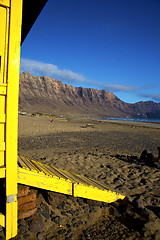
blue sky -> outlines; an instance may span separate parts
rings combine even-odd
[[[67,0],[49,0],[27,37],[22,46],[21,53],[21,72],[26,71],[36,75],[45,75],[56,79],[73,86],[79,86],[100,89],[104,89],[112,92],[123,101],[130,103],[134,103],[140,101],[153,101],[160,102],[160,0]]]

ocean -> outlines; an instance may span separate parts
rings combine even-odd
[[[156,123],[160,123],[160,119],[156,119],[142,118],[122,118],[108,117],[102,117],[97,119],[106,120],[110,120],[125,121],[140,122],[145,122]]]

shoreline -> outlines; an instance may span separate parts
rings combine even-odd
[[[160,129],[160,122],[144,122],[134,121],[130,121],[124,120],[126,121],[116,120],[103,120],[101,121],[105,121],[115,124],[119,124],[135,126],[142,127],[151,128],[155,128]]]
[[[160,127],[160,120],[154,121],[148,121],[144,119],[143,121],[139,121],[135,119],[136,120],[128,120],[128,118],[123,118],[125,119],[123,120],[121,120],[122,118],[105,119],[102,117],[85,116],[81,116],[61,115],[52,115],[40,113],[33,113],[35,114],[19,111],[19,116],[38,116],[52,118],[64,119],[69,120],[73,119],[80,120],[84,120],[98,122],[107,122],[119,124],[128,125],[133,125],[147,127],[155,128],[159,129]]]

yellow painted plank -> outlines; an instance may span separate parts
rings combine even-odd
[[[25,169],[30,170],[30,168],[24,163],[26,162],[24,162],[22,157],[18,156],[18,162],[19,166]]]
[[[71,194],[76,197],[81,197],[99,201],[107,202],[108,203],[116,201],[118,199],[123,199],[126,197],[118,193],[108,190],[106,186],[102,184],[95,180],[88,179],[74,173],[68,172],[64,170],[56,169],[55,167],[51,167],[41,163],[31,160],[26,159],[26,162],[30,161],[31,162],[37,166],[41,171],[37,173],[31,170],[26,170],[23,166],[23,168],[19,167],[18,170],[18,183],[19,183],[39,188],[71,195]],[[52,168],[55,171],[51,171]],[[58,175],[57,173],[58,170]],[[43,174],[45,173],[46,175]]]
[[[5,140],[5,125],[2,123],[0,123],[0,142],[4,142]]]
[[[49,168],[52,173],[57,176],[61,178],[62,176],[64,179],[68,179],[73,182],[73,180],[67,176],[67,173],[66,175],[65,171],[58,169],[55,167],[51,166],[47,166],[47,168]]]
[[[38,169],[37,166],[34,165],[29,159],[21,157],[21,159],[31,171],[37,172],[41,172],[40,171],[39,167]]]
[[[0,215],[0,226],[5,227],[5,217],[1,212]]]
[[[99,187],[96,185],[92,182],[90,182],[92,181],[88,179],[79,175],[74,173],[69,173],[76,178],[77,178],[77,182],[81,183],[85,185],[90,186],[90,185],[95,187]]]
[[[0,20],[3,24],[0,25],[0,60],[1,64],[0,69],[0,94],[6,94],[6,85],[7,67],[7,60],[8,54],[7,56],[8,50],[8,25],[9,17],[8,13],[9,9],[0,6]],[[5,0],[1,1],[5,6],[9,6],[10,1],[8,0]]]
[[[5,114],[6,109],[5,108],[5,96],[0,95],[0,114]]]
[[[77,174],[58,169],[52,166],[52,167],[32,160],[26,159],[26,163],[29,162],[33,164],[38,168],[40,169],[40,172],[35,173],[33,170],[28,170],[23,167],[23,168],[19,167],[18,170],[18,181],[19,183],[41,188],[52,191],[68,194],[68,188],[71,195],[71,191],[73,196],[86,198],[94,200],[106,202],[108,203],[116,201],[118,199],[124,199],[125,196],[122,195],[118,193],[108,190],[106,186],[103,184],[97,181],[92,179],[88,179]],[[67,181],[67,185],[63,183]]]
[[[5,123],[6,119],[6,115],[4,114],[0,114],[0,123]]]
[[[45,164],[43,164],[33,160],[29,160],[36,166],[37,166],[37,169],[39,166],[40,171],[44,173],[45,174],[53,176],[58,176],[56,177],[62,178],[67,180],[68,178],[68,176],[63,172],[65,171],[56,168],[52,166],[49,166]]]
[[[37,171],[41,173],[40,174],[46,175],[45,171],[44,171],[41,166],[38,162],[31,160],[33,161],[29,161],[39,170]],[[28,158],[27,160],[29,160]]]
[[[5,152],[4,151],[0,151],[0,167],[3,167],[5,163],[4,158],[5,160]]]
[[[19,80],[20,58],[21,31],[22,7],[22,0],[10,0],[10,12],[7,8],[9,20],[9,27],[7,32],[9,36],[8,47],[8,53],[7,58],[8,60],[6,69],[8,70],[7,75],[7,84],[6,107],[6,164],[6,196],[11,200],[6,203],[6,238],[9,239],[17,235],[17,214],[18,208],[16,199],[17,191],[17,158],[18,128],[18,102]],[[12,196],[14,197],[12,202]]]
[[[91,185],[94,185],[94,183],[97,188],[101,188],[105,190],[109,190],[108,189],[106,186],[105,184],[104,186],[104,184],[93,179],[89,179],[91,183]]]
[[[90,184],[91,185],[100,189],[104,190],[108,190],[108,188],[106,187],[107,186],[93,179],[89,179],[88,181]],[[84,178],[84,177],[83,176],[83,178]]]
[[[18,168],[18,183],[22,184],[39,188],[57,192],[65,194],[72,195],[72,182],[68,180],[61,179],[55,176],[54,177],[50,177],[45,175],[41,175],[40,173],[36,173],[31,171],[28,171],[24,169]]]
[[[17,229],[18,213],[18,203],[19,202],[15,201],[11,203],[6,203],[6,218],[5,216],[6,220],[5,222],[6,226],[5,224],[6,232],[6,239],[8,239],[12,238],[12,237],[17,235]],[[14,223],[13,221],[14,219]]]
[[[6,171],[5,167],[1,167],[0,170],[0,178],[5,178],[5,171]]]
[[[3,83],[6,84],[7,87],[8,75],[8,50],[9,36],[8,32],[9,28],[9,13],[10,9],[8,8],[6,8],[6,14],[7,12],[6,17],[6,30],[5,45],[4,60],[4,70],[3,79]]]
[[[0,5],[8,7],[10,6],[10,0],[0,0]]]
[[[38,166],[42,173],[43,173],[48,176],[51,176],[52,178],[53,174],[46,168],[48,167],[44,166],[46,165],[38,162],[33,161],[35,162],[31,161],[37,166],[37,168]]]
[[[109,190],[101,190],[97,188],[91,187],[93,186],[88,187],[81,184],[74,184],[74,188],[73,192],[75,197],[81,197],[90,199],[94,200],[101,201],[109,203],[116,201],[119,199],[123,199],[126,197],[122,195],[115,192],[113,192]]]
[[[0,60],[1,64],[0,69],[0,82],[3,83],[4,81],[4,71],[5,55],[5,47],[6,31],[6,8],[2,7],[0,7],[0,23],[1,21],[0,28]],[[1,4],[2,2],[2,0],[0,2]]]
[[[34,173],[34,172],[19,168],[18,171],[18,183],[27,185],[48,190],[71,195],[73,194],[74,197],[81,197],[99,201],[101,201],[109,203],[116,201],[119,199],[123,199],[126,197],[118,193],[108,190],[104,190],[91,186],[87,186],[83,184],[79,183],[73,183],[73,182],[69,180],[65,181],[64,179],[55,177],[41,175],[40,173]]]
[[[65,172],[66,176],[69,176],[67,177],[73,181],[73,183],[78,183],[76,182],[84,184],[84,181],[81,181],[81,179],[78,179],[77,176],[74,175],[70,172],[63,170]],[[88,185],[88,184],[87,183],[87,185]]]
[[[0,142],[0,151],[5,151],[5,142]]]
[[[1,82],[0,87],[0,95],[6,95],[6,84],[2,84]],[[1,81],[2,81],[2,80],[1,79]]]
[[[73,180],[69,178],[65,172],[65,171],[55,168],[57,167],[52,166],[48,166],[52,172],[56,175],[65,179],[68,179]]]
[[[54,176],[59,177],[59,175],[54,173],[54,171],[52,171],[52,169],[50,167],[45,164],[43,164],[43,166],[50,176]]]

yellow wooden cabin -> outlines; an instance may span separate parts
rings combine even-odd
[[[1,193],[0,204],[0,225],[5,228],[6,238],[7,239],[17,236],[17,214],[18,210],[17,197],[17,184],[19,183],[44,189],[71,195],[78,197],[82,197],[107,202],[112,202],[125,197],[109,190],[103,185],[93,180],[84,178],[76,174],[57,169],[53,167],[20,157],[18,158],[17,146],[18,132],[18,102],[19,80],[20,58],[20,48],[21,44],[24,40],[41,11],[47,2],[47,0],[0,0],[0,189]]]

